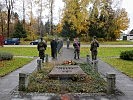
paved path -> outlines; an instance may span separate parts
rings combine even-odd
[[[81,95],[78,97],[74,97],[77,98],[73,100],[133,100],[133,80],[128,77],[122,73],[112,67],[104,62],[100,60],[99,59],[98,68],[100,73],[105,77],[107,72],[114,73],[116,74],[116,87],[124,93],[124,95],[114,96],[116,95],[110,96],[97,96],[85,95]],[[55,98],[53,99],[49,99],[54,96],[51,95],[38,94],[40,95],[33,94],[28,96],[16,97],[15,96],[11,99],[11,95],[9,94],[18,84],[18,76],[20,72],[30,72],[34,71],[37,65],[36,60],[36,59],[30,63],[24,66],[24,67],[17,70],[4,77],[0,78],[0,100],[59,100],[60,99],[55,99],[57,97],[53,97]],[[74,57],[73,50],[72,48],[69,49],[63,48],[63,52],[58,56],[58,60],[56,61],[70,60],[74,60],[73,57]],[[86,62],[86,58],[80,58],[80,60],[76,60],[76,61],[81,62]],[[56,62],[55,59],[54,61]]]
[[[26,65],[19,69],[18,69],[15,71],[1,78],[0,79],[0,100],[9,100],[10,96],[9,93],[18,85],[19,77],[19,73],[21,72],[25,72],[30,73],[34,71],[37,65],[36,60],[37,59],[34,60],[30,63]]]
[[[118,100],[133,100],[133,79],[130,78],[124,74],[112,67],[106,63],[100,60],[98,65],[99,69],[99,72],[103,74],[105,77],[106,75],[106,73],[115,73],[116,75],[116,87],[120,90],[126,95],[120,99]]]

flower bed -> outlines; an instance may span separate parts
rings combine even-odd
[[[30,81],[27,90],[29,92],[52,93],[63,93],[61,92],[70,93],[105,93],[106,91],[106,83],[100,76],[100,75],[92,70],[92,67],[87,64],[80,64],[80,66],[82,69],[87,75],[84,79],[80,79],[79,76],[74,76],[76,77],[76,81],[75,79],[71,80],[65,79],[61,80],[63,79],[49,79],[48,74],[52,69],[53,67],[53,65],[49,66],[51,65],[44,65],[45,67],[40,72],[36,72],[32,73],[31,78],[30,76]],[[72,64],[67,62],[64,63],[63,61],[63,64]]]

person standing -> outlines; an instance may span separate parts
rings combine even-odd
[[[43,38],[39,38],[42,40],[38,43],[37,48],[39,52],[39,56],[41,60],[42,58],[42,62],[44,62],[45,52],[45,51],[47,47],[47,45],[43,40]]]
[[[53,39],[50,44],[51,46],[51,55],[53,59],[57,58],[57,41],[54,39]]]
[[[67,42],[67,49],[69,49],[70,41],[68,37]]]
[[[75,39],[74,40],[73,46],[74,48],[74,59],[78,58],[79,60],[80,52],[80,43],[77,38]]]
[[[92,60],[97,60],[97,56],[98,52],[97,49],[99,46],[99,44],[97,40],[96,41],[96,36],[94,36],[92,42],[91,40],[91,45],[90,49],[92,58]]]

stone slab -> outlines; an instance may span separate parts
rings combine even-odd
[[[49,74],[48,76],[51,77],[55,78],[53,77],[58,78],[72,77],[74,75],[86,75],[86,73],[84,73],[84,71],[77,65],[58,65],[60,66],[55,66]]]

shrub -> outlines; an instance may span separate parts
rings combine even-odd
[[[86,38],[88,37],[84,36],[80,38],[80,41],[89,42],[91,41],[90,37]]]
[[[52,35],[51,37],[44,37],[44,40],[47,41],[51,41],[53,39]]]
[[[32,41],[32,39],[28,38],[24,38],[24,41]]]
[[[121,59],[128,60],[133,60],[133,50],[129,51],[125,51],[121,52],[120,57]]]
[[[13,59],[13,55],[9,53],[5,52],[0,52],[0,61],[5,60],[9,60]]]

